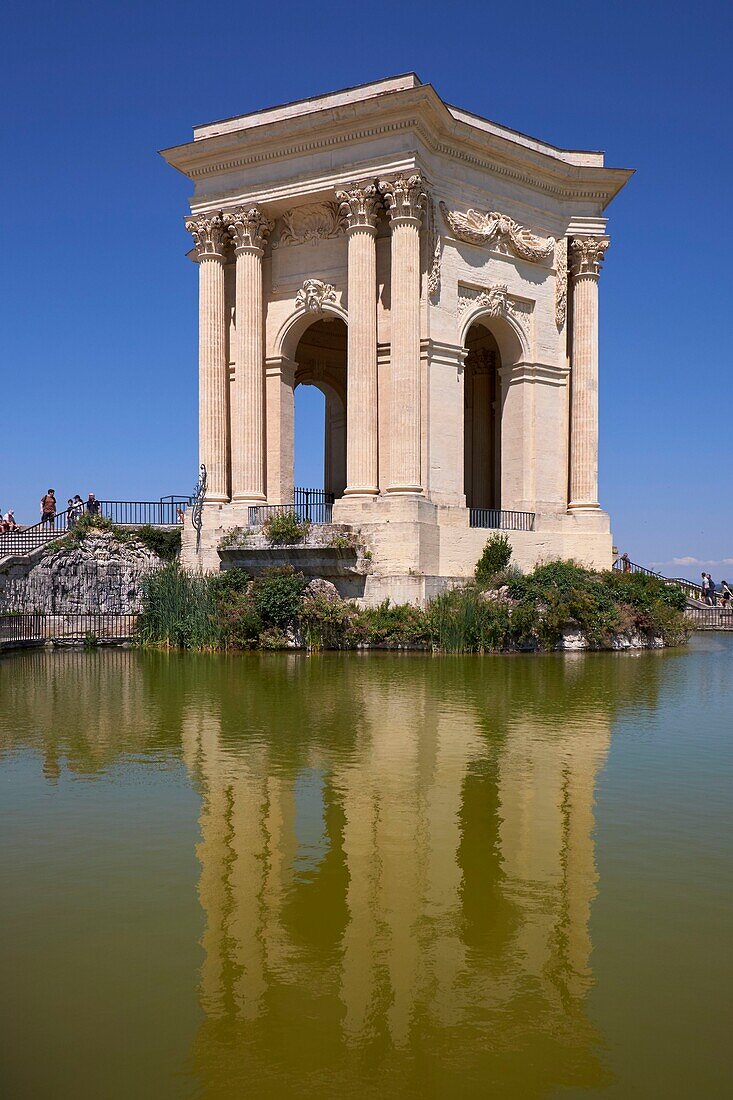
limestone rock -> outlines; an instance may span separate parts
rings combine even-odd
[[[322,578],[313,578],[306,586],[303,593],[303,598],[307,599],[315,597],[321,597],[330,603],[340,602],[341,598],[335,585],[331,582]]]

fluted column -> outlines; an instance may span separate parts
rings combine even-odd
[[[570,240],[570,261],[572,296],[572,318],[570,466],[570,511],[586,511],[599,509],[598,494],[598,284],[601,265],[609,242],[607,238],[593,237],[577,237]]]
[[[391,182],[381,182],[379,188],[389,212],[392,235],[391,250],[391,450],[387,493],[418,493],[422,492],[421,471],[420,319],[420,233],[422,212],[427,200],[421,175],[415,174],[407,178],[401,176]]]
[[[236,265],[235,319],[236,341],[234,399],[232,414],[232,502],[262,501],[266,499],[265,478],[265,384],[262,263],[265,240],[274,225],[257,207],[249,209],[238,208],[224,214],[224,220],[235,247]]]
[[[362,186],[352,185],[348,190],[336,192],[341,216],[345,224],[348,241],[348,320],[347,481],[345,495],[374,496],[378,491],[378,415],[377,348],[376,224],[380,201],[376,185],[370,184]]]
[[[186,227],[193,237],[199,268],[199,460],[207,469],[206,501],[222,503],[229,500],[227,449],[228,433],[228,368],[226,350],[226,325],[224,287],[224,259],[226,244],[226,231],[219,213],[186,218]]]

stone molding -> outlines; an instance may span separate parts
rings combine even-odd
[[[450,212],[445,204],[441,201],[440,208],[447,225],[456,238],[467,243],[485,246],[495,244],[500,248],[514,253],[517,257],[532,262],[536,262],[547,259],[554,254],[556,241],[554,237],[542,238],[536,235],[515,221],[508,215],[495,211],[484,213],[471,208],[465,214],[458,211]]]
[[[284,247],[307,243],[314,243],[320,240],[338,237],[344,233],[344,227],[339,212],[338,202],[310,203],[290,210],[282,214],[280,235],[278,240],[272,243],[273,248]]]
[[[185,223],[186,230],[192,235],[198,261],[210,258],[223,259],[227,245],[228,239],[227,232],[220,212],[186,218]]]
[[[556,242],[555,251],[555,266],[556,276],[555,299],[555,318],[558,331],[562,330],[565,324],[567,316],[568,257],[568,238],[561,238]]]
[[[570,271],[573,279],[586,275],[598,278],[605,255],[610,243],[609,237],[575,237],[570,240],[569,248],[570,258]]]
[[[235,248],[235,252],[247,250],[256,250],[263,253],[267,236],[272,232],[274,224],[257,206],[249,208],[240,207],[224,212],[223,219]]]
[[[383,198],[392,224],[408,219],[420,226],[422,219],[422,214],[427,205],[428,199],[420,172],[407,176],[398,176],[392,181],[380,181],[378,188]]]
[[[295,301],[296,308],[316,314],[322,313],[326,304],[336,303],[336,291],[334,286],[315,279],[305,279],[297,294]]]
[[[374,182],[361,184],[351,183],[345,190],[337,190],[336,194],[338,214],[341,224],[347,232],[357,229],[366,229],[376,232],[377,219],[382,205],[380,194]]]
[[[521,362],[500,367],[499,372],[503,385],[508,386],[521,383],[539,383],[556,387],[566,386],[571,372],[567,367],[560,367],[554,364]]]

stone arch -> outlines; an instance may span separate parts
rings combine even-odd
[[[348,324],[348,316],[345,310],[335,301],[331,302],[324,301],[317,312],[302,306],[297,306],[281,325],[275,337],[273,347],[273,355],[294,360],[297,347],[303,335],[313,324],[327,317],[334,317]]]
[[[464,490],[468,508],[481,510],[501,508],[502,414],[503,410],[501,369],[505,364],[500,344],[493,330],[493,317],[491,328],[484,322],[489,319],[485,317],[481,320],[475,320],[464,332],[466,355],[464,366]]]
[[[334,311],[327,316],[310,314],[306,326],[291,328],[284,346],[293,349],[290,356],[295,364],[294,389],[302,385],[315,386],[325,396],[325,417],[323,450],[324,490],[337,498],[342,495],[346,487],[347,352],[347,331],[346,320],[341,311]],[[295,344],[291,342],[294,331],[300,333]]]
[[[477,300],[475,305],[466,310],[461,320],[458,343],[465,347],[468,334],[473,325],[480,323],[490,331],[497,344],[503,366],[511,366],[530,359],[530,347],[528,335],[509,308],[499,315],[492,308]]]

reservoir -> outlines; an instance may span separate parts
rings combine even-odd
[[[729,1040],[733,1002],[733,635],[703,634],[681,649],[660,652],[437,657],[426,654],[200,654],[104,650],[13,653],[0,659],[0,1092],[13,1100],[278,1097],[721,1097],[733,1093]]]

